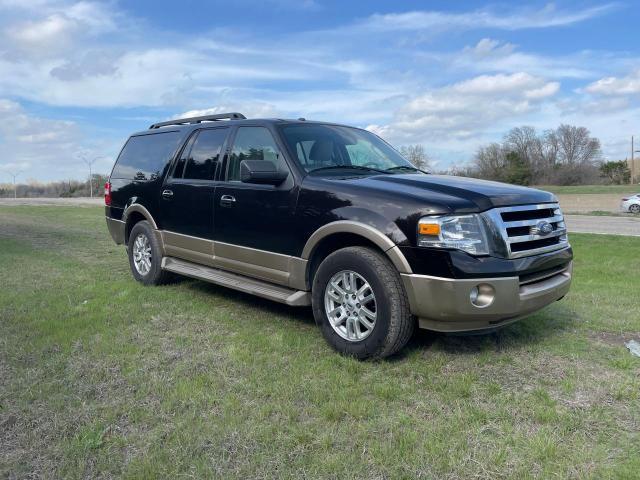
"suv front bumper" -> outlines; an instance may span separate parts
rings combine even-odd
[[[401,274],[405,289],[408,295],[412,314],[418,316],[420,328],[444,332],[459,332],[491,329],[505,325],[537,311],[549,304],[561,298],[569,291],[572,275],[572,262],[566,268],[533,279],[515,276],[507,277],[464,279],[453,279],[414,274]],[[479,287],[482,293],[476,301],[477,305],[473,303],[474,289]]]

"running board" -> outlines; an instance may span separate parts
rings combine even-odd
[[[233,289],[292,306],[306,306],[311,305],[311,299],[310,292],[292,289],[230,272],[201,265],[172,257],[163,257],[161,267],[166,270],[182,275],[202,280]]]

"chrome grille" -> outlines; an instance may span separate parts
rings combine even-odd
[[[497,227],[498,233],[504,243],[506,251],[504,253],[507,258],[515,258],[539,254],[564,248],[568,246],[568,241],[566,227],[562,213],[557,203],[548,203],[547,204],[529,205],[504,207],[493,209],[484,214],[491,219],[492,226]]]

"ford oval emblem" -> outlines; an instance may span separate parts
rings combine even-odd
[[[546,221],[539,221],[536,226],[531,229],[531,234],[536,235],[545,236],[549,234],[553,231],[553,225]]]

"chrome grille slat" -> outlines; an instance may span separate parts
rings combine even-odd
[[[558,203],[542,203],[544,204],[523,205],[495,208],[484,213],[484,217],[492,224],[490,229],[495,243],[502,244],[499,254],[509,258],[518,258],[540,254],[562,249],[569,246],[565,222]],[[532,229],[542,222],[550,223],[554,230],[544,235]],[[521,217],[517,220],[503,220],[503,213],[505,218]],[[539,210],[549,210],[549,216],[545,216]],[[530,227],[530,234],[525,234],[524,227]],[[528,210],[531,214],[527,215]]]
[[[546,236],[536,235],[532,235],[512,236],[507,238],[507,240],[510,244],[544,239],[551,238],[563,235],[566,235],[567,231],[563,228],[564,229],[559,229],[555,230],[551,233]]]
[[[558,215],[542,219],[537,218],[537,219],[526,220],[514,221],[502,221],[506,228],[525,226],[534,226],[541,220],[545,220],[550,223],[563,222],[563,215]]]

